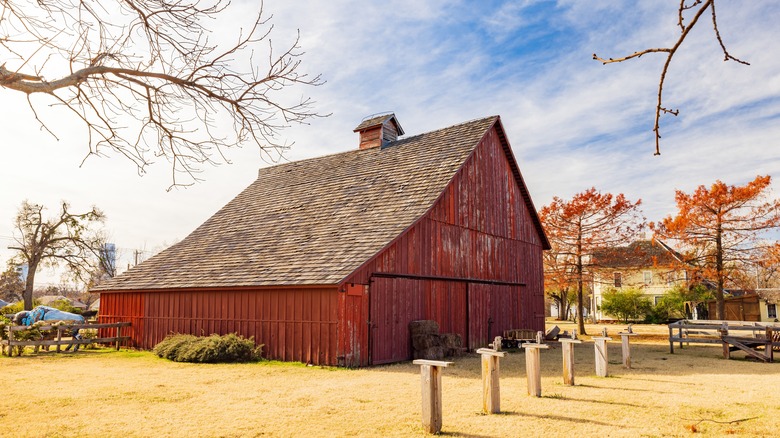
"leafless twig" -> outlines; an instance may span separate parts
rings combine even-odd
[[[603,58],[594,53],[592,58],[606,64],[622,62],[640,57],[650,53],[666,53],[666,59],[661,72],[658,89],[653,130],[655,134],[655,155],[660,155],[660,120],[661,114],[671,114],[676,116],[680,113],[678,109],[669,109],[663,106],[663,88],[669,67],[675,54],[699,19],[707,9],[711,9],[712,23],[716,38],[724,53],[724,61],[732,60],[745,65],[750,64],[729,54],[722,40],[718,27],[715,9],[715,0],[695,0],[690,4],[686,4],[685,0],[681,0],[678,10],[678,25],[682,32],[673,46],[665,48],[651,48],[639,51],[621,58]],[[694,10],[692,20],[686,25],[684,21],[685,11]]]
[[[203,165],[228,161],[224,150],[248,143],[256,143],[265,159],[275,160],[288,145],[278,139],[279,132],[294,123],[302,123],[319,116],[309,98],[290,95],[290,88],[305,85],[317,86],[323,83],[319,76],[311,77],[300,71],[303,53],[299,45],[299,36],[281,52],[274,52],[270,38],[273,27],[261,8],[249,28],[240,30],[233,43],[221,44],[211,40],[224,39],[223,35],[214,35],[206,25],[222,18],[230,4],[225,0],[115,0],[110,3],[98,0],[39,0],[35,2],[0,0],[0,87],[27,94],[29,105],[43,129],[54,135],[56,129],[46,112],[40,110],[41,101],[28,96],[48,96],[52,105],[65,107],[86,129],[88,156],[114,151],[133,161],[141,174],[156,157],[163,157],[171,163],[172,186],[194,184]],[[255,54],[268,53],[267,64],[263,67]]]

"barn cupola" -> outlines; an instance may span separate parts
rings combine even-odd
[[[352,132],[359,132],[360,138],[359,149],[365,149],[379,147],[391,142],[396,141],[398,137],[404,134],[404,132],[393,112],[376,116],[371,116],[363,120]]]

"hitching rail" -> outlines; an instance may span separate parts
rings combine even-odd
[[[41,346],[57,346],[56,352],[60,352],[62,345],[70,346],[74,345],[78,346],[96,343],[107,344],[115,344],[115,348],[119,350],[121,342],[129,339],[129,337],[120,335],[122,328],[131,326],[131,322],[119,322],[117,323],[78,324],[68,325],[56,325],[38,326],[37,330],[49,330],[56,329],[56,338],[52,340],[14,340],[14,333],[20,331],[29,329],[29,327],[20,325],[7,327],[8,334],[7,339],[3,339],[0,343],[4,355],[7,348],[8,355],[12,356],[14,346],[35,346],[37,348]],[[85,339],[63,339],[63,331],[71,332],[75,329],[107,329],[110,328],[116,328],[116,336],[108,337]]]

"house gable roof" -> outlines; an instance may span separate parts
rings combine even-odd
[[[123,274],[98,286],[95,291],[186,288],[337,284],[404,231],[429,209],[490,128],[497,124],[498,116],[492,116],[396,141],[378,148],[352,151],[294,162],[261,169],[257,180],[183,240]]]
[[[658,266],[668,267],[682,260],[681,256],[660,240],[637,240],[625,246],[598,250],[593,252],[593,263],[601,268],[624,268],[631,269],[652,268]]]

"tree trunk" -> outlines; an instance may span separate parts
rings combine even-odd
[[[32,310],[33,306],[33,297],[34,283],[35,273],[38,265],[28,265],[28,272],[25,284],[25,289],[23,293],[24,306],[24,310]]]
[[[577,271],[578,286],[577,295],[577,311],[578,333],[582,335],[586,334],[584,323],[584,307],[583,303],[584,299],[583,294],[583,264],[581,252],[581,238],[578,239]]]
[[[722,234],[722,230],[719,222],[716,232],[716,275],[717,279],[716,302],[717,319],[722,320],[726,320],[725,313],[724,286],[723,261]]]

